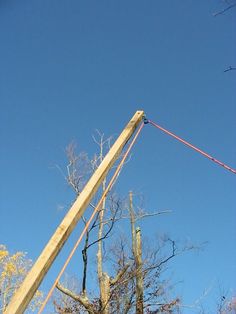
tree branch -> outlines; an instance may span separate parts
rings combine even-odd
[[[225,8],[217,12],[213,13],[214,18],[215,17],[219,15],[223,14],[227,11],[236,6],[236,3],[231,3],[233,4],[229,5]]]
[[[90,314],[96,314],[96,313],[93,308],[93,306],[89,301],[87,297],[87,296],[78,295],[74,293],[68,289],[64,287],[59,283],[58,282],[57,287],[56,285],[57,289],[66,295],[70,297],[75,301],[80,303],[88,312]]]
[[[130,264],[126,264],[118,273],[115,278],[110,280],[110,284],[111,286],[116,284],[123,276],[126,272],[130,266]]]
[[[229,66],[229,67],[224,70],[224,72],[233,71],[231,70],[236,70],[236,67]]]
[[[87,249],[91,247],[93,245],[107,238],[109,234],[113,228],[115,221],[116,221],[115,218],[119,208],[118,206],[117,208],[114,215],[111,219],[111,224],[109,228],[105,234],[101,237],[88,245],[87,248]]]

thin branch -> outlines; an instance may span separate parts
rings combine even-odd
[[[224,73],[229,71],[236,70],[236,67],[229,66],[228,68],[224,70]]]
[[[146,213],[138,215],[135,219],[135,221],[137,221],[144,218],[155,216],[168,213],[172,213],[172,210],[163,210],[163,211],[151,213]]]
[[[176,247],[175,241],[174,241],[170,239],[167,240],[171,242],[172,249],[172,253],[170,255],[160,262],[158,264],[152,265],[148,267],[144,270],[145,273],[149,272],[149,271],[154,269],[159,268],[164,264],[165,264],[171,259],[177,255],[176,250],[177,250]]]
[[[126,272],[130,266],[130,264],[126,264],[118,273],[115,278],[110,280],[110,284],[111,286],[116,284],[123,276]]]
[[[232,4],[221,10],[217,12],[213,13],[214,18],[215,17],[219,15],[223,14],[227,11],[231,9],[236,6],[236,3],[232,3]]]
[[[87,247],[87,249],[93,245],[107,238],[109,234],[112,230],[115,222],[116,221],[115,218],[118,211],[119,207],[117,207],[114,215],[111,219],[111,224],[109,228],[105,234],[103,236],[89,244]]]
[[[162,261],[157,265],[157,268],[159,268],[164,264],[166,263],[175,256],[176,256],[176,248],[175,241],[174,241],[170,239],[167,240],[170,241],[172,245],[172,254],[168,257]]]

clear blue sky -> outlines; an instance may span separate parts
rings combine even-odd
[[[229,65],[236,66],[235,25],[235,9],[214,18],[213,13],[223,7],[221,0],[178,1],[168,0],[97,1],[27,0],[1,0],[0,5],[0,54],[1,160],[0,243],[6,244],[10,250],[24,250],[35,260],[66,212],[57,210],[59,203],[67,207],[71,200],[71,194],[54,164],[65,165],[65,146],[74,138],[79,144],[79,149],[93,153],[94,147],[91,136],[97,128],[108,135],[118,134],[136,110],[144,109],[148,117],[204,149],[217,158],[236,168],[235,128],[236,120],[235,91],[236,71],[223,72]],[[146,209],[173,209],[172,214],[145,221],[142,234],[165,232],[180,240],[189,239],[196,243],[209,242],[203,252],[178,258],[171,264],[175,282],[183,281],[179,288],[185,303],[189,304],[201,295],[205,288],[213,287],[207,298],[209,311],[216,301],[219,283],[230,293],[235,293],[236,254],[235,207],[235,175],[214,164],[148,125],[144,130],[134,151],[132,160],[120,177],[119,190],[124,194],[131,189],[144,194]]]

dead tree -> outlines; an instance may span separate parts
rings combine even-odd
[[[162,271],[169,261],[181,252],[177,247],[175,242],[168,237],[164,239],[159,247],[143,252],[141,242],[141,230],[136,225],[137,221],[146,217],[157,215],[169,212],[168,210],[159,212],[148,213],[141,209],[134,209],[132,192],[129,195],[129,205],[125,206],[124,202],[112,192],[104,201],[91,226],[87,231],[82,251],[83,267],[82,282],[81,289],[79,293],[72,290],[63,283],[57,284],[57,288],[66,298],[62,303],[60,297],[54,300],[55,311],[61,314],[65,313],[114,314],[126,314],[136,312],[136,314],[142,314],[149,311],[165,309],[173,309],[179,305],[179,298],[169,300],[165,297],[168,286],[168,280],[160,280]],[[85,184],[88,173],[96,170],[103,158],[105,146],[109,147],[111,139],[104,139],[104,135],[98,132],[98,139],[94,137],[94,141],[99,145],[99,152],[90,161],[87,154],[77,154],[74,145],[70,145],[67,151],[68,161],[66,179],[69,185],[75,192],[77,196]],[[117,221],[122,221],[129,219],[131,228],[131,251],[129,248],[129,240],[124,241],[118,236],[119,242],[112,241],[113,245],[110,245],[109,254],[105,254],[104,248],[106,242],[111,236]],[[89,295],[87,286],[88,268],[90,265],[88,251],[97,244],[96,262],[99,293],[98,297]],[[162,250],[169,246],[171,253],[161,254]],[[106,187],[105,179],[102,186],[103,192]],[[109,268],[106,264],[106,260],[110,262]],[[85,224],[86,222],[86,217],[82,217]],[[94,232],[97,234],[94,240]],[[90,207],[95,207],[91,203]]]

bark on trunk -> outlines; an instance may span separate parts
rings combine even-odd
[[[109,314],[109,308],[110,288],[110,280],[109,276],[105,273],[103,273],[103,263],[102,244],[102,240],[98,242],[97,261],[97,268],[99,285],[100,293],[101,310],[101,314]],[[105,206],[106,199],[104,199],[102,206],[102,208],[99,215],[99,222],[98,239],[101,239],[103,235],[104,224],[103,221],[104,216]],[[104,179],[103,184],[103,192],[105,189],[105,185],[106,183]]]
[[[142,256],[141,237],[141,233],[140,228],[136,228],[136,231],[135,228],[135,215],[133,207],[133,196],[131,191],[129,194],[129,199],[130,203],[129,210],[131,226],[132,242],[132,249],[135,263],[136,279],[136,314],[143,314],[143,285],[142,266]]]
[[[110,278],[107,273],[103,273],[102,278],[100,285],[101,293],[101,313],[104,314],[109,314],[109,310],[110,292]]]
[[[136,256],[135,261],[136,259],[136,314],[143,314],[143,284],[142,265],[142,256],[141,237],[141,231],[139,227],[137,228],[136,229]]]

